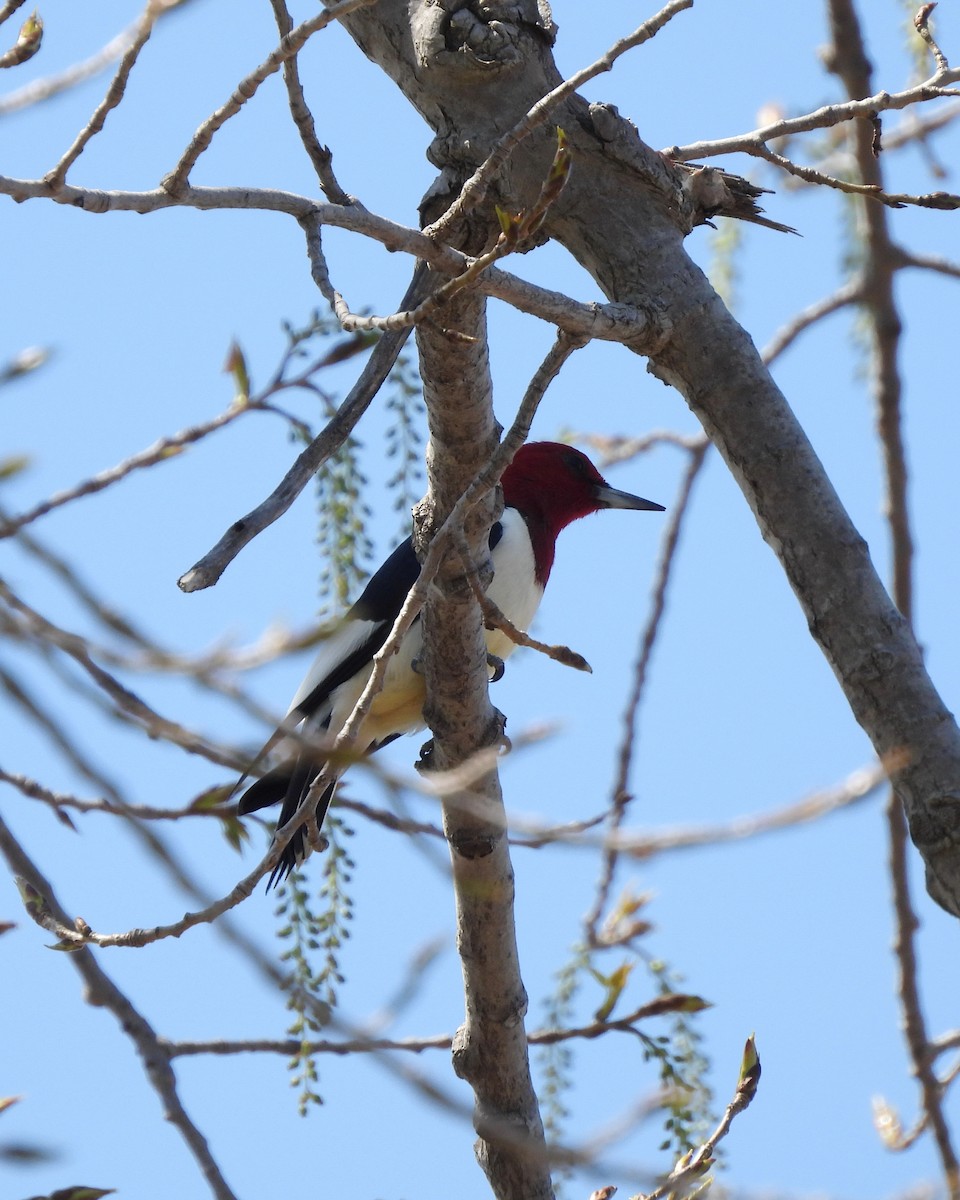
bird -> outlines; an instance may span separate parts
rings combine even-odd
[[[239,801],[237,814],[244,816],[280,803],[279,828],[296,814],[325,765],[322,749],[312,750],[305,742],[313,737],[329,746],[347,722],[373,671],[373,659],[384,643],[421,569],[410,537],[391,553],[325,641],[291,702],[283,726],[268,742],[232,790],[237,792],[275,746],[281,761],[246,788]],[[524,443],[502,475],[504,510],[488,535],[494,574],[486,594],[516,628],[525,633],[538,609],[554,564],[557,536],[571,522],[604,509],[664,511],[664,506],[610,486],[587,456],[568,444],[544,441]],[[426,686],[417,668],[422,645],[422,626],[418,615],[388,663],[382,689],[376,696],[361,726],[350,756],[371,754],[399,736],[425,728],[423,713]],[[309,855],[305,825],[299,827],[283,850],[268,883],[268,890],[284,881]],[[498,628],[485,631],[492,680],[497,679],[516,644]],[[335,768],[316,802],[316,827],[320,828],[343,770]],[[283,731],[294,729],[298,736],[291,738]]]

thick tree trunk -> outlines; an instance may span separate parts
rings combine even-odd
[[[840,681],[855,717],[869,735],[904,803],[913,837],[926,862],[928,891],[947,910],[960,916],[960,734],[927,675],[914,639],[876,574],[863,541],[849,520],[812,448],[745,332],[738,326],[683,248],[682,238],[699,218],[686,176],[642,143],[634,128],[612,109],[573,97],[553,110],[550,121],[566,131],[574,158],[573,174],[544,227],[592,274],[608,298],[664,314],[672,328],[650,369],[681,392],[729,464],[808,617],[810,629]],[[426,0],[384,0],[343,20],[361,48],[391,76],[436,132],[429,154],[443,172],[425,207],[432,219],[454,198],[461,182],[540,98],[560,81],[550,50],[550,29],[533,2],[486,4],[480,17],[471,5],[451,12]],[[543,127],[517,147],[486,202],[519,209],[535,198],[550,159],[552,139]],[[460,227],[458,237],[470,239],[471,229]]]
[[[553,1194],[539,1109],[530,1074],[524,1020],[528,1001],[521,977],[513,913],[515,888],[496,762],[485,769],[470,771],[470,781],[442,796],[443,822],[450,850],[457,914],[457,938],[464,980],[465,1019],[454,1041],[453,1066],[474,1090],[477,1157],[498,1200],[550,1200]],[[430,432],[428,498],[418,511],[418,537],[425,543],[448,516],[456,501],[495,455],[501,430],[494,417],[483,297],[469,293],[442,309],[444,329],[433,323],[417,330]],[[502,724],[489,699],[483,618],[455,551],[446,556],[424,610],[423,670],[427,687],[425,713],[435,736],[431,764],[438,772],[458,768],[501,742]],[[488,534],[498,506],[493,492],[466,517],[464,535],[471,556],[482,576],[491,574]]]

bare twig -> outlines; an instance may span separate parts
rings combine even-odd
[[[0,9],[0,24],[5,23],[25,2],[25,0],[7,0]]]
[[[61,159],[44,177],[44,181],[50,188],[55,189],[62,185],[71,166],[80,156],[91,139],[103,129],[107,116],[123,99],[129,77],[141,51],[150,37],[157,19],[177,2],[177,0],[149,0],[138,23],[132,40],[123,54],[116,74],[104,98],[95,110],[86,126],[82,129]]]
[[[960,262],[953,261],[940,256],[919,254],[911,251],[900,249],[898,251],[899,265],[905,267],[913,267],[932,271],[955,278],[960,279]]]
[[[94,190],[64,183],[52,190],[45,182],[0,176],[0,193],[18,200],[44,199],[96,214],[119,211],[153,213],[177,206],[209,211],[221,209],[288,213],[302,223],[308,234],[308,251],[319,244],[312,231],[326,225],[344,229],[379,242],[390,251],[402,250],[425,261],[443,274],[460,275],[473,260],[451,248],[437,245],[419,231],[373,214],[357,201],[343,206],[322,204],[306,196],[274,189],[183,187],[174,197],[161,188],[139,192]],[[642,309],[629,303],[585,304],[523,280],[494,266],[488,267],[476,285],[478,290],[549,322],[571,334],[619,342],[640,353],[655,353],[670,333],[670,322],[660,306],[652,304]]]
[[[728,1105],[717,1127],[706,1141],[694,1152],[684,1155],[664,1182],[641,1200],[668,1200],[686,1195],[691,1185],[701,1182],[714,1161],[714,1153],[717,1145],[729,1133],[733,1120],[749,1106],[755,1095],[760,1076],[760,1066],[752,1036],[747,1042],[740,1076],[734,1097]]]
[[[0,579],[0,598],[23,619],[36,637],[57,647],[78,663],[94,682],[113,702],[120,711],[132,717],[138,725],[151,735],[174,743],[191,754],[196,754],[216,763],[233,767],[238,765],[234,756],[223,752],[189,729],[160,715],[93,660],[85,640],[60,628],[47,620],[18,597],[4,581]]]
[[[299,131],[304,148],[316,172],[322,191],[333,204],[349,204],[351,198],[340,186],[335,177],[332,167],[332,154],[329,148],[320,143],[316,133],[314,119],[305,99],[299,75],[298,52],[294,52],[283,61],[283,73],[291,115]],[[293,29],[293,24],[285,0],[271,0],[280,36],[284,39]]]
[[[936,61],[938,74],[945,74],[949,72],[949,64],[947,59],[933,35],[929,25],[930,17],[937,6],[935,2],[922,4],[916,14],[913,23],[919,35],[929,47]]]
[[[754,131],[725,138],[666,148],[662,152],[673,161],[684,162],[738,152],[752,154],[767,142],[805,132],[832,127],[859,118],[869,118],[873,113],[901,109],[937,98],[959,94],[941,86],[941,81],[936,75],[926,82],[897,93],[880,92],[865,98],[822,107],[802,116],[779,119]],[[960,77],[956,72],[951,72],[949,83]]]
[[[755,157],[761,158],[789,174],[812,184],[829,187],[848,194],[863,195],[895,209],[911,206],[924,207],[948,211],[960,208],[960,196],[941,191],[923,194],[889,193],[877,184],[856,182],[833,176],[811,167],[799,164],[761,143],[749,152]],[[871,140],[871,149],[876,157],[875,136]]]
[[[382,337],[374,348],[357,381],[331,421],[300,455],[273,493],[252,511],[231,526],[216,545],[177,581],[182,590],[189,592],[201,590],[216,583],[228,565],[251,540],[285,513],[325,460],[342,445],[372,401],[392,368],[409,334],[409,329],[401,329]],[[402,304],[413,303],[431,283],[422,265],[415,272]]]
[[[170,1055],[150,1024],[104,972],[89,951],[81,947],[69,958],[85,983],[85,998],[89,1004],[101,1007],[112,1013],[122,1030],[132,1041],[141,1059],[148,1080],[160,1099],[165,1117],[178,1131],[188,1146],[216,1200],[237,1200],[211,1153],[203,1135],[187,1114],[178,1095],[176,1079],[170,1063]],[[44,897],[47,909],[55,922],[67,927],[69,919],[57,900],[52,888],[0,818],[0,849],[15,875],[21,879],[28,894]]]
[[[772,339],[762,351],[762,358],[765,364],[769,366],[786,351],[801,334],[827,316],[862,300],[864,295],[864,282],[862,276],[857,276],[841,286],[830,295],[800,311],[778,330]]]
[[[466,577],[481,609],[488,629],[496,628],[505,634],[515,645],[530,648],[559,663],[592,674],[592,670],[586,659],[577,652],[564,645],[552,645],[541,642],[517,628],[488,596],[480,579],[478,567],[471,557],[465,539],[460,537],[455,539]]]
[[[619,756],[618,775],[613,787],[612,806],[608,823],[607,846],[603,855],[595,898],[584,921],[587,944],[594,944],[597,936],[597,927],[608,902],[618,859],[617,839],[631,798],[627,790],[636,734],[636,719],[647,675],[648,665],[660,626],[684,517],[688,509],[694,483],[702,467],[710,442],[703,436],[689,455],[688,465],[681,484],[676,504],[671,508],[667,526],[663,534],[659,561],[649,616],[644,628],[634,674],[634,682],[624,718],[625,732]]]
[[[677,993],[661,995],[620,1018],[591,1022],[584,1026],[528,1032],[527,1039],[529,1045],[545,1045],[576,1040],[593,1040],[612,1032],[636,1033],[635,1027],[639,1022],[704,1005],[699,997]],[[454,1038],[448,1034],[432,1036],[391,1039],[370,1036],[336,1040],[320,1039],[302,1044],[310,1053],[339,1055],[394,1051],[418,1054],[426,1050],[450,1049]],[[252,1039],[238,1040],[218,1039],[214,1041],[164,1041],[164,1047],[171,1057],[206,1055],[225,1056],[248,1053],[271,1053],[290,1055],[302,1045],[298,1041],[272,1039]]]
[[[135,817],[141,820],[175,820],[194,816],[223,818],[234,815],[234,806],[229,804],[197,805],[196,800],[178,808],[159,808],[154,806],[125,803],[121,805],[105,798],[85,800],[70,794],[55,792],[23,774],[9,772],[0,767],[0,781],[13,786],[25,796],[42,801],[59,814],[64,808],[86,813],[95,812],[126,817]]]
[[[259,67],[241,81],[227,102],[202,123],[176,166],[162,181],[163,188],[172,194],[178,193],[187,182],[190,173],[201,155],[209,146],[216,132],[254,96],[263,82],[282,67],[285,62],[300,51],[311,36],[342,16],[373,3],[375,0],[340,0],[340,2],[298,25],[282,37],[280,44]]]
[[[892,239],[885,209],[871,204],[863,208],[865,254],[862,302],[870,320],[873,349],[871,366],[886,481],[886,512],[891,538],[894,569],[893,599],[907,620],[912,621],[913,597],[912,579],[913,545],[907,498],[907,472],[902,423],[902,389],[899,359],[902,326],[892,284],[901,259]],[[901,798],[891,788],[886,808],[890,869],[896,925],[894,943],[898,969],[898,994],[907,1046],[920,1087],[923,1112],[931,1127],[951,1200],[960,1199],[960,1168],[943,1108],[943,1096],[928,1049],[928,1036],[921,998],[915,937],[918,922],[911,898],[908,867],[909,832]],[[871,71],[854,0],[828,0],[832,39],[831,63],[853,104],[872,89]],[[883,178],[870,131],[863,122],[856,122],[851,130],[857,167],[863,182],[882,188]],[[948,75],[948,64],[935,47],[938,65],[934,80]],[[923,37],[930,5],[918,13],[918,29]]]
[[[161,462],[174,457],[185,447],[222,428],[257,406],[254,404],[233,404],[230,408],[209,421],[183,430],[176,434],[161,438],[151,446],[118,464],[64,491],[56,493],[27,512],[0,519],[0,539],[10,536],[27,525],[55,510],[85,496],[93,495],[122,480],[135,471],[154,466]]]
[[[880,763],[855,771],[841,783],[774,810],[737,818],[727,822],[642,834],[620,833],[612,843],[619,853],[633,858],[644,859],[656,854],[750,838],[816,820],[867,798],[883,785],[887,777],[886,769]]]
[[[99,50],[88,58],[71,66],[60,73],[33,81],[0,97],[0,117],[37,104],[60,94],[96,75],[125,54],[134,42],[141,23],[139,19],[111,39]]]

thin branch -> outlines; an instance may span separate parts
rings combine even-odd
[[[477,565],[471,557],[465,538],[458,536],[455,541],[466,578],[480,607],[487,628],[500,630],[516,645],[532,649],[561,664],[583,672],[592,673],[592,669],[584,656],[564,645],[552,645],[541,642],[517,628],[490,598],[483,586]]]
[[[235,815],[235,806],[225,803],[212,806],[197,805],[196,800],[178,808],[159,808],[154,806],[122,803],[118,804],[106,798],[85,800],[70,794],[55,792],[37,781],[22,774],[9,772],[0,767],[0,782],[9,784],[26,796],[40,801],[52,808],[59,816],[63,809],[71,809],[85,813],[95,812],[126,817],[135,817],[141,820],[178,820],[185,817],[214,817],[221,819]]]
[[[445,275],[458,275],[470,266],[472,259],[451,248],[436,245],[418,231],[372,213],[356,200],[348,206],[324,205],[309,197],[275,189],[184,187],[175,197],[161,189],[137,192],[94,190],[64,183],[52,191],[45,182],[0,176],[0,192],[20,202],[30,199],[43,199],[95,214],[119,211],[152,213],[175,207],[193,208],[199,211],[228,210],[283,212],[296,218],[307,229],[309,251],[313,226],[330,225],[377,241],[391,252],[404,251],[423,260]],[[625,303],[579,303],[558,292],[536,286],[496,267],[488,267],[476,285],[479,290],[559,327],[571,334],[619,342],[638,353],[656,353],[670,334],[670,323],[658,305],[642,307]]]
[[[214,136],[227,121],[238,113],[246,102],[254,96],[263,82],[282,67],[285,62],[300,51],[310,37],[341,17],[370,4],[376,0],[340,0],[340,2],[302,23],[283,36],[279,45],[260,66],[241,81],[227,102],[210,116],[199,128],[175,168],[162,181],[162,187],[172,194],[178,193],[187,183],[190,173],[201,155],[209,146]]]
[[[356,383],[326,427],[299,456],[281,482],[268,497],[244,517],[232,524],[216,545],[178,580],[179,587],[188,593],[213,586],[230,563],[250,541],[286,512],[323,463],[344,443],[388,376],[409,334],[407,328],[384,335],[375,346]],[[414,302],[432,285],[426,270],[422,265],[417,268],[401,304],[406,305]]]
[[[300,134],[304,148],[314,168],[324,195],[334,204],[349,204],[351,199],[338,184],[332,168],[332,154],[328,147],[321,144],[317,136],[314,119],[305,99],[299,75],[298,52],[294,52],[283,61],[283,75],[288,97],[290,112]],[[285,38],[294,28],[285,0],[270,0],[281,38]]]
[[[885,768],[878,763],[851,773],[844,782],[772,811],[735,818],[728,822],[695,826],[646,834],[620,833],[612,843],[620,854],[644,860],[656,854],[725,843],[754,837],[811,822],[868,798],[883,785],[887,777]]]
[[[158,1095],[166,1118],[178,1131],[188,1146],[216,1200],[237,1200],[211,1153],[203,1135],[187,1114],[179,1097],[169,1054],[151,1025],[104,972],[88,950],[79,947],[69,958],[85,982],[84,997],[88,1003],[111,1012],[126,1036],[130,1038],[141,1060],[147,1079]],[[66,926],[69,919],[57,900],[52,888],[0,818],[0,849],[12,870],[35,895],[43,895],[53,919]]]
[[[57,188],[62,185],[70,168],[83,152],[90,140],[103,129],[107,116],[123,99],[129,77],[142,49],[151,36],[155,23],[162,15],[176,4],[179,0],[148,0],[147,5],[135,28],[134,36],[122,57],[116,74],[104,98],[95,110],[89,121],[76,137],[73,143],[54,168],[45,175],[44,182],[51,188]]]
[[[886,210],[872,204],[863,207],[865,261],[862,302],[870,321],[873,348],[871,368],[886,481],[885,507],[892,545],[894,602],[908,622],[913,623],[913,544],[908,505],[908,483],[902,413],[903,393],[900,370],[901,320],[894,293],[894,281],[900,254],[892,239]],[[907,1046],[921,1093],[923,1113],[929,1120],[951,1200],[960,1200],[960,1168],[943,1108],[943,1097],[928,1049],[928,1038],[920,991],[916,941],[918,922],[911,898],[908,866],[909,832],[901,797],[891,787],[886,807],[891,883],[896,924],[894,942],[898,973],[898,994]],[[852,103],[871,90],[871,70],[854,0],[828,0],[832,42],[831,63]],[[872,131],[865,122],[856,122],[851,131],[858,173],[864,182],[882,189],[883,175]],[[949,74],[948,64],[934,44],[938,65],[935,79]],[[932,43],[926,24],[929,7],[920,10],[918,29]]]
[[[137,470],[152,467],[175,456],[185,447],[196,442],[227,425],[245,413],[256,408],[257,404],[252,402],[247,404],[233,404],[225,411],[209,421],[183,430],[176,434],[161,438],[151,446],[118,464],[64,491],[55,494],[21,515],[0,518],[0,539],[10,536],[39,518],[82,497],[93,495],[122,480]]]
[[[860,302],[864,298],[865,286],[862,276],[857,276],[844,284],[831,294],[802,310],[776,332],[773,338],[762,350],[761,355],[764,363],[769,366],[786,351],[801,334],[827,316],[853,304]]]
[[[946,275],[950,277],[960,279],[960,262],[953,261],[940,256],[919,254],[911,251],[898,249],[899,266],[918,268],[932,271]]]
[[[608,902],[618,860],[617,837],[626,815],[631,797],[627,789],[636,735],[637,714],[645,685],[649,663],[665,609],[666,595],[676,557],[683,520],[688,510],[694,484],[704,462],[710,443],[706,437],[701,437],[696,447],[691,451],[676,503],[670,511],[667,526],[663,534],[650,611],[643,633],[634,673],[634,681],[624,717],[625,732],[619,756],[618,775],[613,787],[611,812],[608,823],[607,844],[603,855],[595,899],[584,921],[588,946],[596,943],[598,924]]]
[[[0,10],[0,24],[5,23],[25,2],[25,0],[6,0],[6,2]]]
[[[671,1200],[688,1194],[690,1188],[703,1180],[706,1173],[714,1162],[714,1153],[718,1144],[729,1133],[733,1120],[749,1106],[755,1096],[760,1074],[760,1063],[751,1037],[748,1041],[735,1095],[728,1105],[718,1125],[711,1135],[695,1152],[684,1155],[664,1182],[641,1200]]]
[[[944,85],[960,80],[960,72],[955,69],[945,72],[938,71],[925,82],[900,92],[890,93],[883,91],[861,99],[851,99],[843,103],[824,106],[802,116],[780,119],[746,134],[666,148],[662,153],[668,158],[678,162],[684,162],[739,152],[758,155],[765,151],[767,142],[801,133],[828,128],[859,118],[870,118],[880,112],[903,109],[916,104],[960,94]]]
[[[929,46],[937,65],[938,73],[945,74],[950,71],[948,60],[935,39],[929,26],[929,20],[933,10],[937,7],[936,3],[926,3],[921,5],[914,18],[913,23],[923,41]]]
[[[898,209],[910,206],[924,207],[948,211],[960,208],[960,196],[941,191],[923,194],[889,193],[877,184],[869,183],[860,183],[829,175],[820,170],[797,163],[771,149],[763,143],[749,152],[754,156],[762,159],[792,175],[812,184],[829,187],[848,194],[865,195],[889,207]]]
[[[172,742],[188,752],[232,768],[238,765],[233,755],[224,753],[197,734],[176,722],[163,717],[96,663],[91,657],[88,645],[84,639],[53,624],[19,598],[4,581],[0,578],[0,598],[23,619],[33,635],[40,640],[54,645],[79,664],[101,690],[107,694],[121,712],[128,714],[151,736]]]
[[[197,1041],[164,1041],[164,1048],[171,1058],[204,1055],[228,1056],[247,1053],[272,1053],[290,1056],[302,1047],[311,1053],[337,1055],[395,1051],[418,1054],[426,1050],[446,1050],[452,1047],[454,1039],[448,1034],[394,1039],[375,1037],[359,1037],[337,1040],[323,1039],[302,1043],[294,1040],[260,1039]],[[704,1006],[700,997],[670,992],[644,1004],[623,1017],[591,1022],[584,1026],[549,1029],[527,1032],[528,1045],[545,1045],[577,1040],[593,1040],[612,1032],[636,1033],[635,1025],[639,1022],[681,1011],[690,1011],[692,1006]]]
[[[57,74],[33,81],[0,97],[0,117],[37,104],[54,97],[98,74],[126,53],[133,43],[140,28],[141,18],[113,37],[93,55]],[[25,0],[17,0],[18,5]]]
[[[96,932],[79,915],[71,923],[50,900],[49,894],[41,890],[30,891],[28,876],[24,907],[35,923],[58,939],[56,949],[75,951],[92,944],[99,947],[140,948],[171,937],[178,938],[191,929],[201,925],[208,925],[249,897],[258,883],[277,866],[283,850],[307,816],[306,801],[293,819],[277,831],[274,841],[262,860],[227,893],[198,910],[187,913],[178,921],[148,929],[136,928],[121,933],[107,934]]]

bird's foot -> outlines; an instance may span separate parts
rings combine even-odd
[[[498,744],[500,754],[510,753],[512,747],[512,742],[505,732],[506,720],[505,715],[495,709],[492,724],[490,744]],[[419,773],[435,770],[435,740],[431,738],[420,747],[419,758],[415,764],[415,768]]]
[[[434,745],[434,739],[431,738],[421,746],[418,760],[415,764],[415,769],[419,772],[429,771],[434,769],[433,759],[435,746]]]
[[[506,732],[507,717],[498,710],[494,709],[494,719],[496,723],[495,735],[491,740],[499,743],[499,751],[501,755],[508,754],[512,749],[512,742]]]

